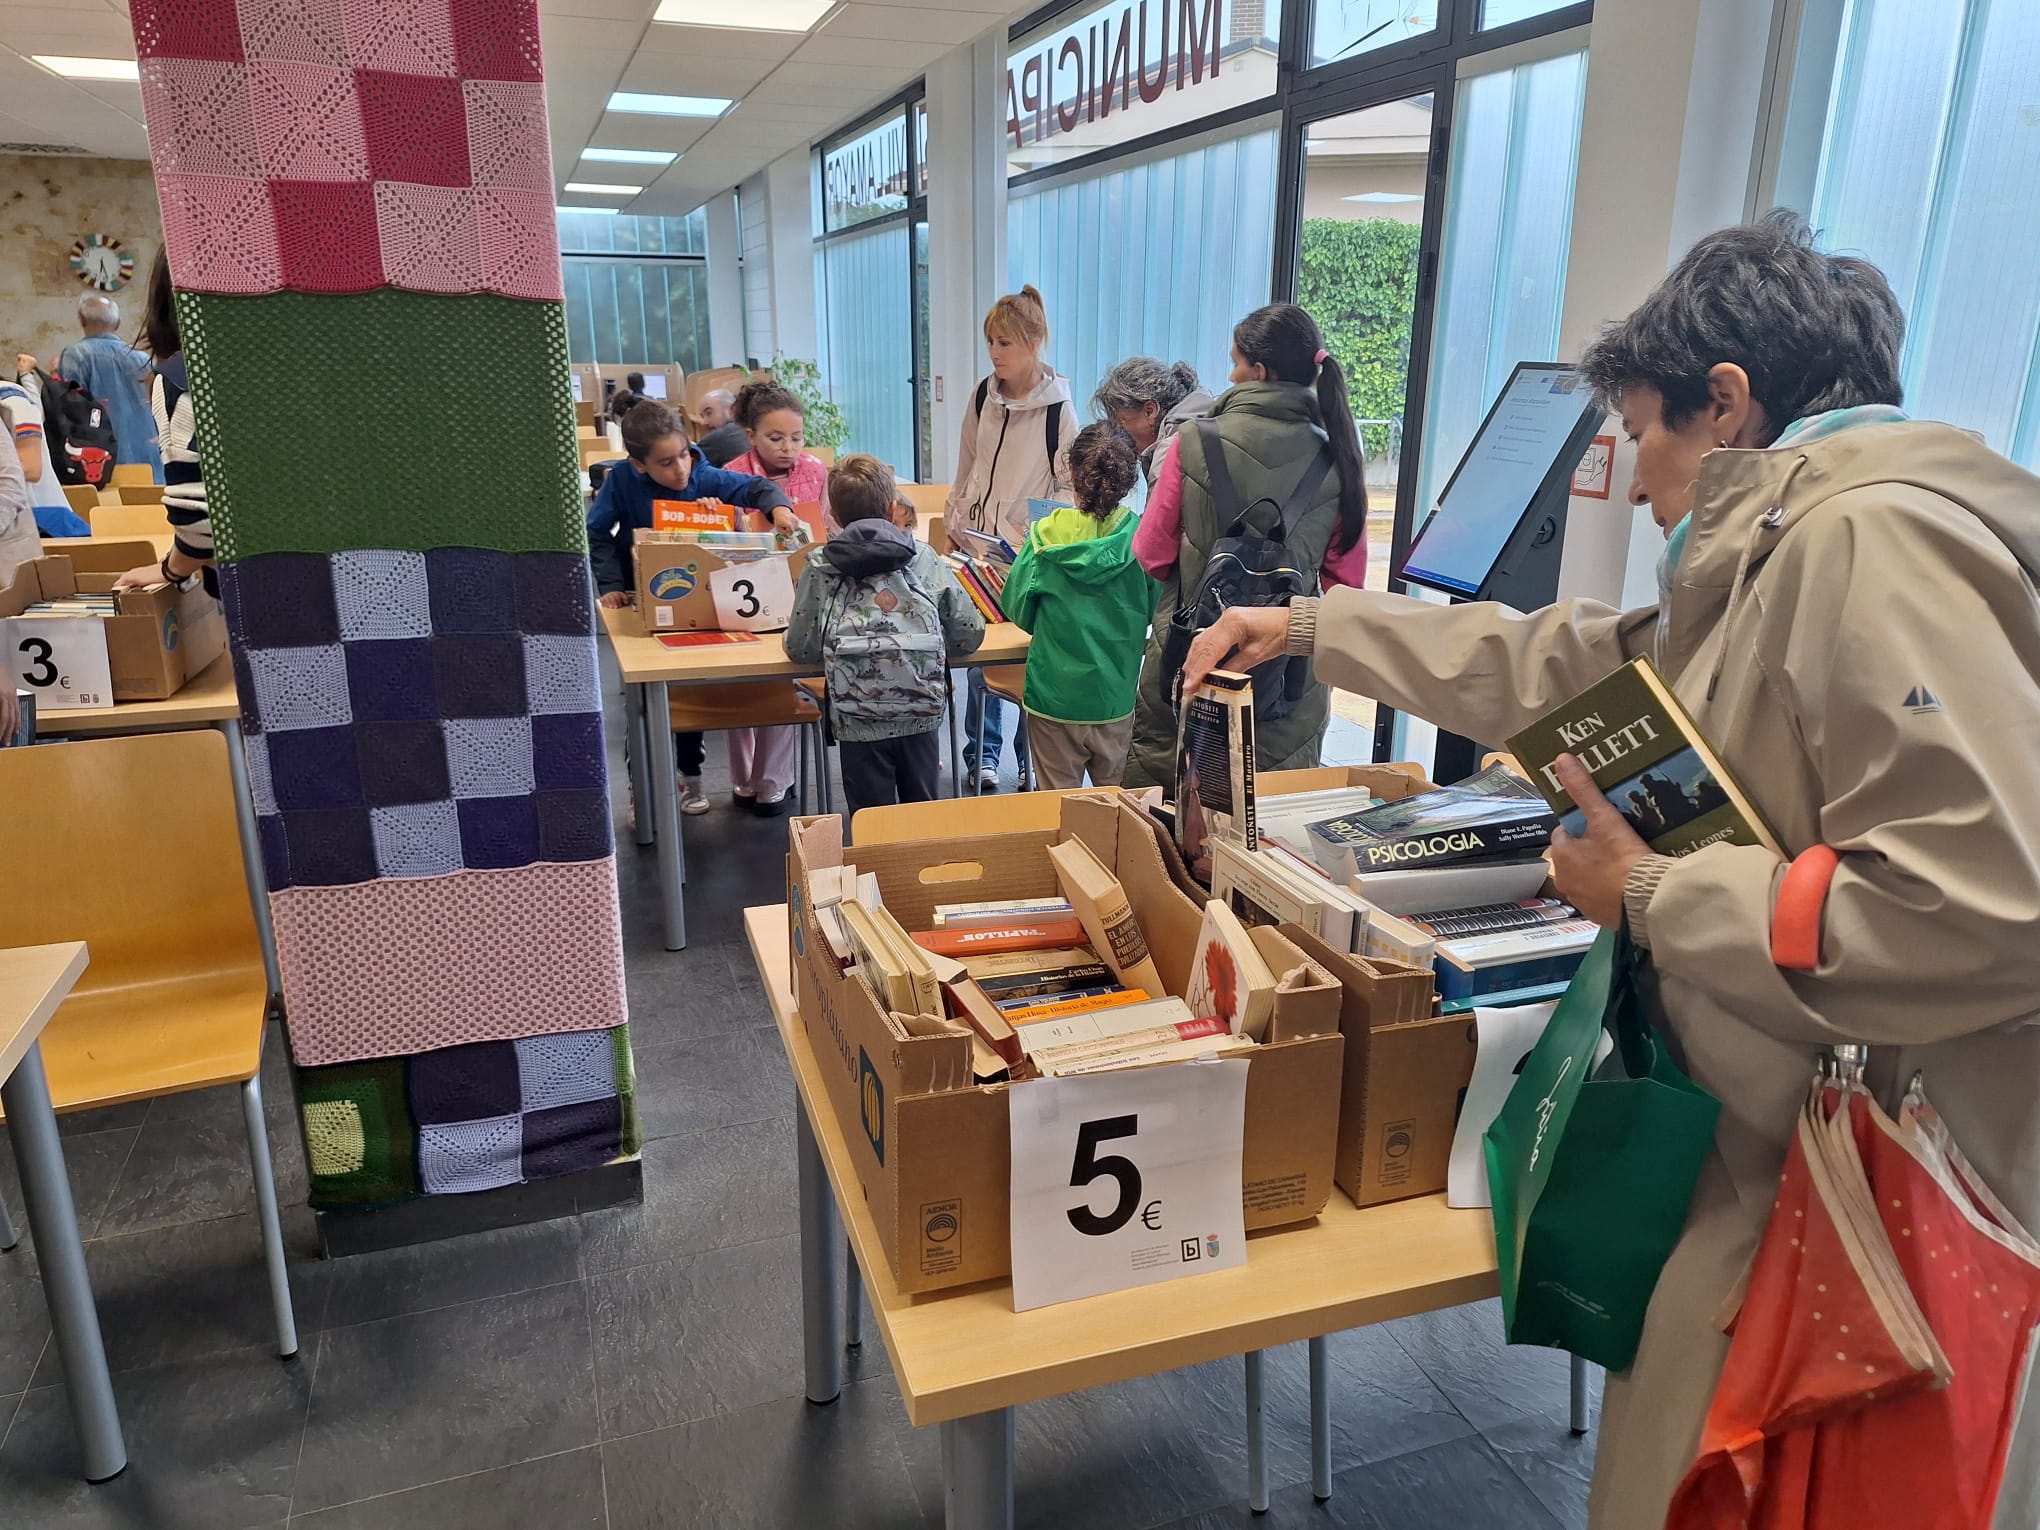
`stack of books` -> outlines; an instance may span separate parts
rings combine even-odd
[[[1332,948],[1372,959],[1433,968],[1445,1012],[1546,998],[1562,991],[1597,933],[1573,908],[1544,894],[1549,869],[1543,853],[1558,819],[1529,783],[1498,765],[1462,783],[1386,803],[1362,801],[1359,787],[1261,800],[1262,843],[1252,851],[1233,843],[1217,847],[1212,891],[1233,912],[1250,924],[1293,921],[1313,930]]]
[[[798,545],[798,537],[790,538],[779,532],[683,527],[640,532],[638,540],[644,542],[695,544],[714,552],[726,563],[755,561]]]
[[[951,534],[957,551],[944,557],[984,619],[994,623],[1006,621],[1002,606],[1003,588],[1015,558],[1015,551],[1003,538],[959,526]]]
[[[841,966],[857,971],[880,1006],[898,1015],[964,1026],[972,1033],[978,1079],[1068,1076],[1234,1051],[1258,1044],[1273,1012],[1278,981],[1242,924],[1218,903],[1209,907],[1187,996],[1168,994],[1120,882],[1080,839],[1050,848],[1064,897],[937,904],[931,929],[906,932],[883,905],[874,877],[846,866],[816,875],[810,886],[819,924]]]

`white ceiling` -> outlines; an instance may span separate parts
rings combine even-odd
[[[646,186],[633,198],[560,193],[569,204],[606,205],[641,214],[681,215],[813,138],[820,137],[904,88],[942,54],[1005,22],[1015,0],[845,0],[821,26],[806,34],[678,26],[650,21],[658,0],[540,0],[556,189],[571,180]],[[133,58],[134,49],[124,0],[0,0],[0,141],[72,145],[104,157],[147,158],[148,148],[138,85],[57,78],[29,60],[31,54]],[[605,103],[614,90],[735,98],[739,104],[718,120],[609,112]],[[670,150],[683,157],[667,167],[580,162],[589,146]],[[728,0],[731,14],[740,14],[745,0]]]

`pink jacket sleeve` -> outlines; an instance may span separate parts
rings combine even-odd
[[[1368,553],[1365,530],[1350,549],[1339,553],[1329,543],[1322,567],[1322,581],[1326,588],[1341,585],[1357,589],[1365,588]]]
[[[1161,464],[1146,508],[1134,535],[1133,550],[1141,566],[1154,578],[1163,579],[1169,576],[1179,559],[1183,495],[1181,470],[1178,458],[1178,438],[1172,437],[1164,449]]]

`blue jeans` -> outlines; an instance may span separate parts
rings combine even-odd
[[[1003,751],[1007,702],[987,695],[982,668],[972,668],[968,673],[963,751],[966,773],[973,775],[984,765],[996,770]],[[1015,741],[1015,765],[1023,770],[1029,763],[1025,727],[1018,731]],[[978,755],[978,733],[981,716],[983,720],[985,749],[982,762]]]

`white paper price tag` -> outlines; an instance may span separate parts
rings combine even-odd
[[[103,620],[92,616],[23,617],[0,621],[0,645],[4,645],[6,665],[22,687],[35,693],[39,709],[99,707],[112,705],[110,669]]]
[[[719,629],[760,632],[782,630],[789,625],[795,594],[786,559],[774,557],[715,569],[707,575]]]
[[[1247,1060],[1234,1058],[1021,1083],[1009,1089],[1011,1238],[1015,1311],[1245,1264],[1246,1258],[1241,1190]]]

